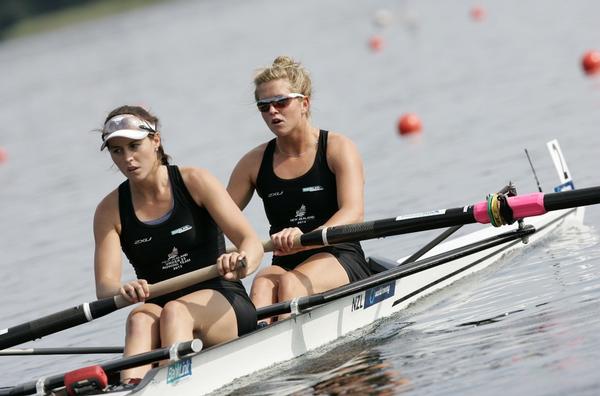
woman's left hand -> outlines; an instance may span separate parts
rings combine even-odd
[[[288,227],[290,228],[285,228],[277,233],[271,235],[271,240],[273,244],[273,254],[276,256],[283,256],[297,253],[300,251],[311,249],[311,247],[306,247],[295,245],[295,241],[299,239],[303,233],[299,228],[295,227]]]
[[[224,279],[232,281],[238,280],[243,278],[247,275],[247,271],[246,254],[243,250],[239,252],[235,252],[227,253],[222,254],[217,260],[216,264],[219,273]]]

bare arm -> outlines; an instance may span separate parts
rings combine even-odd
[[[117,192],[113,191],[101,201],[96,210],[93,225],[95,245],[94,264],[95,274],[96,294],[98,298],[105,298],[118,294],[121,286],[121,273],[122,269],[121,250],[119,236],[116,227],[118,223],[118,201]]]
[[[344,136],[336,133],[330,133],[329,136],[327,157],[329,166],[336,176],[337,192],[337,196],[339,209],[323,226],[329,226],[362,222],[364,219],[364,186],[365,180],[362,159],[355,145],[351,140]]]
[[[251,199],[255,190],[256,180],[258,172],[266,144],[264,144],[252,150],[242,157],[233,170],[227,186],[227,190],[233,200],[242,211],[245,208]]]
[[[263,247],[256,233],[222,184],[211,174],[206,170],[195,168],[183,168],[182,172],[187,187],[198,204],[205,207],[218,225],[237,248],[238,252],[222,255],[219,259],[219,269],[226,279],[236,279],[233,269],[239,255],[245,256],[247,261],[247,267],[237,272],[243,277],[257,270],[263,255]]]

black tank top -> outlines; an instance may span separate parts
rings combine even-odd
[[[262,199],[266,215],[270,223],[270,235],[278,232],[287,227],[297,227],[304,232],[311,231],[325,223],[339,208],[337,201],[337,194],[335,174],[329,169],[326,156],[328,131],[320,130],[319,134],[317,151],[314,162],[310,170],[303,175],[293,179],[281,179],[273,172],[273,157],[276,139],[271,140],[266,147],[257,177],[256,188],[258,194]]]
[[[206,209],[197,205],[185,185],[177,166],[168,166],[168,174],[174,201],[173,209],[169,217],[159,224],[152,225],[143,223],[136,217],[132,202],[129,181],[127,180],[119,186],[119,209],[121,224],[121,233],[120,238],[122,249],[134,268],[138,279],[145,279],[151,284],[204,267],[214,264],[219,255],[223,253],[225,244],[223,234]],[[226,283],[233,283],[216,277],[214,287],[227,287]]]

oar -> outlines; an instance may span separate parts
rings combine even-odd
[[[111,373],[135,367],[146,365],[166,359],[175,360],[200,351],[202,348],[202,342],[198,338],[194,340],[178,343],[171,346],[153,350],[142,354],[116,359],[99,365],[105,373]],[[36,394],[40,386],[44,392],[64,386],[64,380],[66,373],[56,375],[50,376],[42,379],[25,383],[5,389],[0,389],[0,396],[27,395]]]
[[[64,347],[42,348],[35,348],[21,349],[17,348],[0,350],[0,356],[13,356],[36,355],[59,355],[82,354],[110,354],[123,353],[124,349],[122,346],[109,346],[105,347]]]
[[[483,201],[476,204],[458,208],[437,210],[423,213],[361,223],[329,227],[303,234],[294,242],[294,246],[314,246],[372,239],[383,237],[477,222],[486,224],[490,222],[487,202]],[[129,302],[120,296],[113,297],[83,304],[42,318],[0,331],[0,350],[84,323],[105,315],[130,304]],[[543,214],[550,211],[600,203],[600,186],[575,190],[545,194],[537,193],[507,198],[507,203],[515,220]],[[219,275],[215,266],[211,266],[152,285],[151,292],[153,296],[160,296]],[[265,241],[265,251],[272,251],[273,247],[271,241]]]
[[[402,265],[414,262],[450,236],[459,230],[464,224],[460,224],[447,229],[435,238],[420,249],[411,255],[398,265]],[[509,184],[504,187],[498,191],[498,194],[508,194],[508,196],[516,196],[516,190],[514,186],[510,181]]]
[[[9,328],[0,331],[0,350],[10,347],[73,327],[93,320],[132,304],[119,294],[113,297],[106,298],[83,304]],[[193,285],[206,280],[219,276],[216,264],[163,281],[148,286],[152,297],[158,297]]]
[[[257,309],[258,320],[292,312],[292,306],[299,311],[308,308],[313,307],[375,287],[446,263],[490,248],[508,243],[519,243],[524,238],[536,232],[534,226],[528,225],[527,226],[500,234],[415,262],[396,267],[365,279],[325,292],[308,296],[299,297],[295,300],[282,302]],[[408,296],[404,299],[412,297]]]
[[[490,224],[487,200],[478,203],[462,207],[429,211],[421,213],[360,223],[328,227],[302,234],[294,242],[294,247],[307,246],[318,246],[379,238],[388,236],[475,223]],[[552,193],[534,193],[506,198],[514,220],[540,215],[552,211],[600,203],[600,186]],[[273,243],[269,240],[262,243],[266,251],[273,251]]]

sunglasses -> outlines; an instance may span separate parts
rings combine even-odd
[[[286,108],[290,104],[292,99],[299,98],[305,98],[305,95],[298,93],[291,93],[287,95],[281,95],[273,97],[262,99],[257,101],[256,104],[260,112],[268,112],[272,104],[275,109],[281,109]]]

